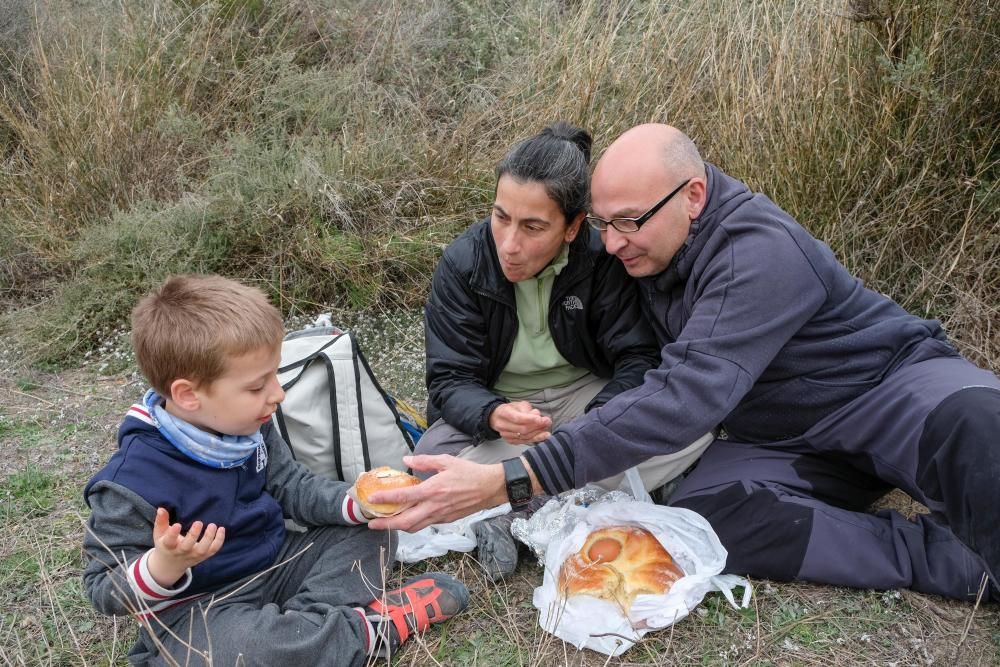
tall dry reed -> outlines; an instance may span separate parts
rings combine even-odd
[[[560,117],[592,129],[599,149],[630,125],[651,120],[674,123],[694,137],[706,158],[763,191],[831,246],[850,269],[921,316],[938,317],[974,359],[1000,367],[1000,196],[998,182],[1000,123],[1000,14],[985,0],[937,2],[798,0],[655,2],[648,0],[539,0],[529,3],[430,0],[183,3],[147,0],[139,3],[94,2],[86,14],[54,1],[19,51],[10,49],[0,102],[1,288],[11,306],[6,327],[36,341],[44,358],[60,359],[93,343],[101,329],[122,320],[134,296],[173,270],[218,270],[269,288],[287,312],[329,302],[362,307],[412,306],[421,303],[437,253],[458,230],[489,209],[493,165],[509,144]]]

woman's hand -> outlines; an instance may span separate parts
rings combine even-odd
[[[499,433],[502,438],[511,444],[533,444],[544,441],[551,435],[549,430],[552,424],[551,418],[545,416],[536,408],[526,401],[517,401],[500,404],[490,413],[489,424],[491,428]]]
[[[372,520],[368,526],[373,529],[398,529],[413,533],[431,524],[451,522],[485,508],[493,507],[507,502],[505,479],[502,464],[480,464],[447,455],[419,455],[403,457],[403,463],[415,470],[437,473],[418,485],[402,489],[384,491],[373,494],[371,500],[376,503],[402,503],[412,505],[396,516]]]

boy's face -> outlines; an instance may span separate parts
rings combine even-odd
[[[226,371],[214,381],[194,390],[199,400],[199,407],[185,416],[188,421],[201,429],[226,435],[251,435],[270,419],[277,406],[284,398],[284,392],[278,382],[276,374],[280,361],[280,346],[266,347],[242,355],[226,357]]]

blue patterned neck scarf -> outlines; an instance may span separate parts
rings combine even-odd
[[[250,436],[215,435],[202,430],[172,415],[165,410],[163,398],[151,388],[143,398],[143,402],[161,434],[175,447],[191,459],[208,466],[223,469],[241,466],[263,443],[263,438],[259,430]]]

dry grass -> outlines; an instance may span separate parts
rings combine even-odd
[[[561,117],[592,129],[599,149],[628,126],[651,119],[677,124],[697,140],[706,158],[767,193],[834,249],[850,269],[921,316],[940,317],[966,353],[987,366],[1000,357],[1000,213],[1000,15],[984,0],[921,3],[782,0],[778,2],[661,3],[650,0],[538,0],[528,3],[435,0],[172,3],[51,0],[17,16],[31,23],[0,44],[9,64],[0,77],[0,298],[9,308],[1,323],[37,360],[64,361],[97,344],[104,332],[122,321],[134,297],[172,271],[216,270],[265,286],[290,314],[330,302],[362,308],[420,304],[437,254],[457,230],[486,211],[492,191],[492,167],[508,144]]]
[[[648,635],[634,648],[614,660],[590,651],[580,651],[541,630],[531,601],[533,588],[541,584],[541,571],[533,561],[524,561],[511,581],[496,586],[486,581],[472,555],[453,554],[393,571],[393,579],[426,570],[445,570],[462,579],[472,591],[470,610],[407,645],[392,663],[398,665],[588,666],[678,665],[991,665],[1000,662],[1000,612],[994,604],[979,607],[906,591],[887,593],[755,580],[755,595],[748,610],[735,611],[718,595],[709,596],[695,612],[675,626]],[[81,589],[83,519],[87,513],[80,494],[84,483],[114,450],[114,435],[121,415],[144,389],[119,341],[111,340],[102,353],[76,369],[49,373],[30,369],[7,348],[0,351],[0,443],[6,455],[0,463],[0,516],[0,665],[122,665],[137,627],[130,619],[112,619],[95,615]],[[382,383],[409,401],[420,402],[420,336],[413,326],[418,314],[401,312],[392,317],[351,319],[354,315],[336,318],[356,330]],[[897,491],[881,502],[908,515],[922,509]]]
[[[0,360],[0,477],[0,662],[7,664],[121,664],[134,633],[133,623],[95,617],[80,592],[81,486],[109,455],[119,415],[143,388],[114,344],[134,297],[173,271],[219,271],[265,287],[288,314],[311,312],[325,302],[385,316],[391,335],[367,348],[384,350],[382,379],[406,398],[421,401],[420,346],[412,314],[397,319],[395,306],[421,304],[436,256],[457,230],[486,211],[492,192],[492,166],[511,142],[560,117],[592,129],[598,149],[635,122],[674,122],[696,139],[705,157],[769,195],[830,246],[851,270],[919,315],[940,318],[963,351],[984,366],[1000,371],[1000,17],[988,0],[933,1],[873,0],[655,2],[651,0],[537,0],[523,4],[482,0],[328,0],[181,2],[89,0],[0,1]],[[405,649],[396,664],[599,665],[675,664],[834,665],[1000,664],[1000,620],[994,606],[976,608],[918,594],[889,594],[759,582],[752,609],[736,612],[715,597],[674,628],[653,634],[619,660],[573,649],[539,630],[530,595],[541,574],[527,563],[508,587],[487,586],[470,557],[452,556],[428,564],[458,573],[474,591],[473,609]],[[71,368],[52,373],[25,364],[31,360],[56,361]]]

